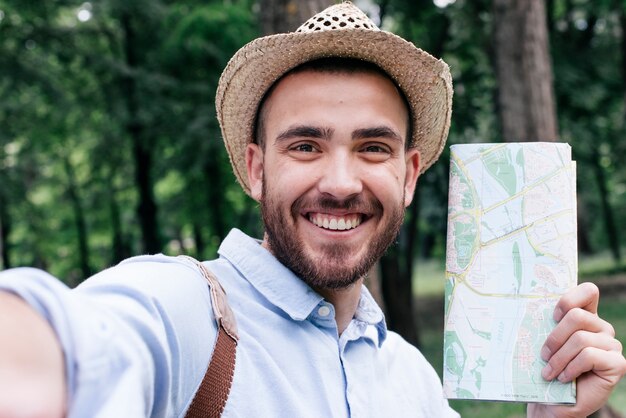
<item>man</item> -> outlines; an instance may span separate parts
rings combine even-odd
[[[361,282],[366,272],[394,240],[420,173],[436,160],[444,144],[450,120],[451,83],[447,66],[392,34],[380,31],[358,9],[346,2],[320,13],[304,24],[299,33],[270,36],[249,43],[232,58],[220,81],[217,100],[218,117],[236,176],[247,193],[260,203],[266,232],[261,243],[234,229],[220,246],[220,259],[204,263],[225,289],[236,318],[239,337],[234,377],[223,416],[257,417],[384,416],[457,417],[444,399],[437,375],[419,352],[385,327],[383,315]],[[26,269],[3,272],[0,284],[0,323],[3,339],[0,350],[0,416],[183,417],[203,377],[218,333],[206,283],[193,263],[164,256],[136,257],[94,276],[73,291],[38,270]],[[549,362],[543,377],[567,381],[578,377],[578,401],[575,407],[536,405],[529,408],[529,416],[585,416],[601,406],[626,371],[626,362],[610,325],[597,317],[598,292],[593,285],[582,285],[562,297],[554,313],[560,323],[547,340],[543,354]]]

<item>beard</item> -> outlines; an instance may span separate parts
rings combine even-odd
[[[306,250],[303,242],[298,237],[296,227],[301,207],[314,207],[319,211],[343,210],[351,212],[372,213],[380,218],[383,212],[383,205],[375,198],[366,199],[360,195],[344,200],[322,197],[312,202],[301,196],[293,203],[288,213],[281,212],[280,204],[270,195],[264,183],[261,204],[261,212],[270,251],[279,261],[293,272],[303,281],[314,289],[343,289],[350,286],[366,275],[375,263],[396,239],[404,219],[404,208],[401,203],[392,209],[389,217],[378,229],[380,233],[370,237],[365,253],[357,260],[350,264],[346,262],[358,249],[341,242],[324,244],[319,254],[315,255]]]

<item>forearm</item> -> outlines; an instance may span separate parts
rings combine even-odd
[[[62,349],[54,332],[46,320],[20,298],[12,294],[0,291],[0,389],[0,418],[24,418],[37,417],[55,418],[65,416],[66,390],[64,361]]]

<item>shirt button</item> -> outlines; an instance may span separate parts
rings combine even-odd
[[[330,313],[331,311],[329,306],[323,305],[318,310],[318,314],[323,317],[327,317]]]

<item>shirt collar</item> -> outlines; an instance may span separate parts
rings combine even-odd
[[[260,241],[254,239],[237,229],[233,229],[223,241],[218,251],[219,255],[231,262],[241,273],[246,280],[270,302],[282,310],[295,320],[305,320],[315,307],[324,299],[301,280],[290,270],[282,264],[265,248],[260,245]]]
[[[261,242],[250,237],[238,229],[232,229],[222,243],[218,251],[219,256],[227,259],[242,275],[258,291],[269,301],[289,315],[293,320],[305,320],[319,304],[324,299],[281,263],[265,248],[261,246]],[[375,326],[378,332],[378,345],[380,346],[386,337],[387,331],[383,313],[365,286],[362,286],[361,295],[354,319],[363,323]]]
[[[387,334],[387,328],[383,312],[370,293],[367,288],[363,284],[361,292],[361,295],[354,318],[367,324],[375,326],[378,339],[376,344],[380,347],[386,338]]]

